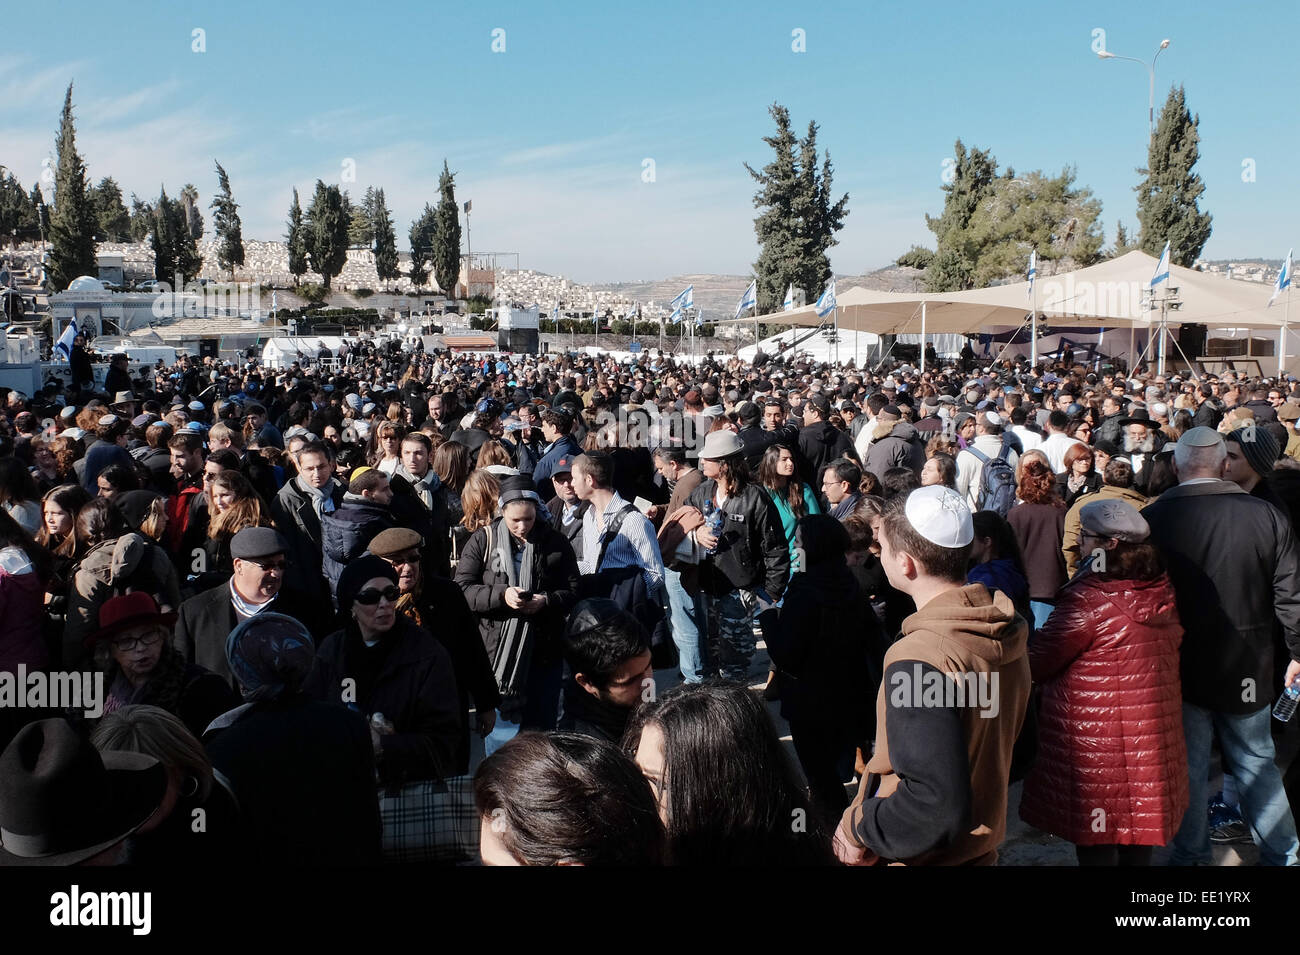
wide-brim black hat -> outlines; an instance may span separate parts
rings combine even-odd
[[[1159,425],[1150,418],[1149,411],[1143,407],[1135,410],[1128,416],[1120,419],[1119,425],[1126,428],[1131,424],[1141,424],[1147,427],[1155,427]]]
[[[100,753],[64,719],[50,719],[27,725],[0,755],[0,866],[70,866],[96,856],[133,833],[153,816],[162,802],[167,788],[167,771],[157,759],[141,754],[121,752]]]

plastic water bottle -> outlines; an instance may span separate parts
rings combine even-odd
[[[712,501],[709,501],[705,513],[705,525],[709,533],[716,538],[720,538],[725,516],[722,510],[715,505]],[[716,545],[706,550],[710,555],[716,551]]]
[[[1286,687],[1274,706],[1272,713],[1273,717],[1281,722],[1290,722],[1300,702],[1300,678],[1298,678]]]

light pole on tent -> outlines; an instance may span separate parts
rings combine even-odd
[[[1160,53],[1169,47],[1171,41],[1167,38],[1162,40],[1150,64],[1137,58],[1114,54],[1103,49],[1097,52],[1099,59],[1118,59],[1127,60],[1138,63],[1148,70],[1149,76],[1149,140],[1154,134],[1154,97],[1155,65]]]

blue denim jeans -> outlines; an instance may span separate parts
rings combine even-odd
[[[1042,629],[1055,606],[1053,602],[1035,600],[1031,600],[1030,604],[1033,615],[1033,624],[1035,630]]]
[[[1271,710],[1268,706],[1248,715],[1216,712],[1185,702],[1182,709],[1190,778],[1190,804],[1171,846],[1169,865],[1209,864],[1212,860],[1208,816],[1208,779],[1212,740],[1216,735],[1237,782],[1242,816],[1251,829],[1263,865],[1300,865],[1297,852],[1300,847],[1291,810],[1283,787],[1282,776],[1274,762],[1275,752],[1271,732]]]
[[[665,591],[668,601],[669,618],[673,639],[679,654],[679,666],[684,683],[698,683],[702,681],[707,651],[707,639],[701,640],[702,633],[708,636],[703,594],[697,594],[694,598],[683,588],[680,572],[665,568]]]

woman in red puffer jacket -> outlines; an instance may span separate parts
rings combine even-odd
[[[1125,501],[1104,499],[1081,509],[1081,550],[1090,565],[1061,590],[1053,613],[1029,643],[1029,656],[1034,680],[1042,689],[1037,760],[1025,782],[1019,815],[1030,825],[1074,842],[1080,865],[1149,865],[1152,847],[1167,844],[1178,829],[1188,804],[1188,774],[1182,724],[1179,650],[1183,632],[1176,610],[1174,591],[1155,549],[1145,542],[1150,530],[1138,511]]]

